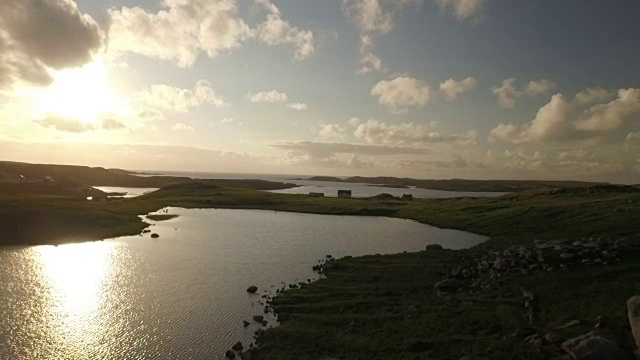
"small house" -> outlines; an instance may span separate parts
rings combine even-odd
[[[351,198],[352,196],[352,191],[350,190],[338,190],[338,198]]]
[[[414,199],[412,195],[413,194],[403,194],[401,198],[401,200],[406,201],[412,201]]]
[[[307,195],[310,197],[324,197],[324,193],[316,192],[311,192]]]

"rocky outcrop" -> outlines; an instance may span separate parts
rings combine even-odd
[[[460,280],[470,292],[480,292],[498,287],[502,278],[508,275],[528,275],[534,273],[556,271],[567,267],[586,266],[601,266],[620,261],[619,252],[621,239],[617,240],[602,238],[586,238],[581,240],[571,241],[567,240],[545,241],[536,241],[533,246],[513,246],[503,251],[486,253],[472,260],[470,264],[456,267],[452,269],[444,276],[443,280],[452,279]]]
[[[565,341],[561,346],[573,359],[580,360],[631,360],[633,357],[616,344],[595,332],[593,331],[588,333]]]

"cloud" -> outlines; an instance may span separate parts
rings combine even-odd
[[[640,114],[640,89],[630,88],[628,89],[622,89],[618,90],[618,97],[611,102],[595,105],[584,112],[575,122],[576,129],[581,130],[600,132],[608,132],[619,129],[627,122],[637,118]]]
[[[244,123],[232,117],[226,117],[228,118],[224,118],[219,122],[222,124],[234,124],[240,126],[242,126]]]
[[[630,88],[618,90],[618,97],[607,103],[596,104],[584,110],[584,96],[579,95],[588,93],[582,92],[572,101],[567,100],[562,94],[554,94],[549,103],[540,108],[534,120],[519,126],[512,124],[500,124],[491,131],[489,140],[494,141],[498,140],[517,144],[541,142],[553,142],[563,140],[598,138],[615,132],[624,128],[627,123],[640,116],[640,89]]]
[[[484,0],[436,0],[436,2],[440,8],[444,11],[448,11],[455,15],[459,20],[463,20],[478,15],[481,11],[486,1]]]
[[[191,126],[187,125],[183,123],[176,123],[172,128],[172,130],[179,130],[192,131],[195,129]]]
[[[517,89],[514,85],[516,78],[510,78],[503,81],[500,87],[495,86],[491,88],[493,94],[497,96],[499,105],[504,108],[511,108],[515,107],[516,100],[522,95],[522,92]]]
[[[634,132],[628,134],[625,139],[625,145],[633,147],[640,147],[640,132]]]
[[[321,123],[319,128],[315,130],[319,137],[324,140],[334,140],[343,141],[347,139],[348,137],[347,129],[345,127],[338,124],[325,124]]]
[[[80,133],[98,130],[122,130],[128,127],[116,116],[110,116],[108,115],[101,118],[97,124],[90,123],[80,120],[58,115],[50,115],[40,119],[34,120],[34,122],[46,128],[54,129],[61,132]]]
[[[383,80],[377,83],[371,91],[371,96],[378,96],[378,103],[384,106],[392,113],[400,113],[408,111],[408,107],[422,107],[431,101],[431,94],[429,85],[424,81],[406,76],[400,76],[390,80]]]
[[[165,0],[162,4],[162,9],[155,13],[149,12],[139,7],[125,7],[109,10],[110,24],[109,49],[118,53],[123,52],[130,52],[160,59],[175,61],[179,66],[186,67],[192,65],[201,51],[206,52],[209,57],[215,57],[218,53],[239,47],[243,41],[251,35],[248,25],[239,17],[236,0],[195,0],[191,1]]]
[[[197,107],[207,104],[217,107],[229,106],[226,102],[216,94],[208,81],[203,80],[199,80],[196,84],[193,89],[183,89],[165,84],[153,85],[149,89],[144,89],[140,92],[133,95],[134,98],[138,101],[148,105],[179,112],[188,112],[190,108]]]
[[[588,88],[578,93],[575,97],[575,101],[583,105],[588,105],[596,103],[601,103],[610,100],[617,94],[609,90],[598,87],[591,87],[593,88]]]
[[[515,86],[516,78],[509,78],[504,80],[500,86],[495,86],[491,88],[493,94],[497,96],[499,106],[505,108],[514,108],[517,101],[523,94],[530,96],[545,95],[557,88],[557,85],[552,81],[545,79],[531,81],[520,89]]]
[[[156,109],[150,107],[144,106],[140,106],[137,111],[136,116],[140,121],[147,122],[154,121],[165,120],[165,114],[160,111]]]
[[[265,91],[259,92],[255,94],[249,92],[246,96],[251,102],[258,103],[283,103],[288,101],[288,97],[286,93],[283,93],[276,90],[269,91]]]
[[[308,105],[305,103],[290,103],[286,105],[288,108],[299,111],[303,111],[308,109]]]
[[[365,156],[379,156],[402,155],[416,155],[428,153],[429,150],[410,147],[382,145],[358,144],[339,142],[300,141],[294,141],[292,142],[278,142],[270,144],[271,147],[278,149],[292,151],[297,151],[317,157],[322,158],[330,157],[336,154],[353,154]]]
[[[435,131],[431,128],[411,123],[403,123],[399,125],[391,125],[375,120],[369,120],[356,126],[354,133],[355,138],[365,141],[370,144],[399,144],[422,145],[440,143],[453,143],[461,145],[471,145],[476,143],[477,136],[477,132],[472,130],[465,133],[445,135]]]
[[[211,58],[239,47],[248,39],[253,38],[268,45],[291,45],[294,49],[294,57],[299,60],[309,57],[314,51],[314,37],[311,31],[298,29],[282,18],[281,14],[277,7],[267,0],[256,0],[256,3],[267,9],[267,19],[252,30],[238,14],[237,0],[163,0],[160,11],[151,12],[139,7],[125,7],[109,10],[110,22],[110,35],[109,50],[118,53],[130,52],[159,59],[172,61],[183,67],[188,67],[194,64],[199,54],[203,51]]]
[[[374,45],[373,38],[376,36],[385,35],[392,31],[395,25],[395,12],[402,8],[411,1],[404,0],[400,1],[368,0],[343,0],[342,5],[342,10],[344,15],[353,21],[360,32],[360,44],[359,48],[360,56],[359,66],[355,73],[364,74],[376,71],[384,71],[383,64],[381,60],[373,52]]]
[[[460,81],[456,81],[452,79],[449,79],[444,82],[440,84],[440,91],[445,95],[446,99],[450,101],[457,99],[458,96],[470,91],[476,87],[477,83],[475,79],[471,77],[467,77],[466,79]]]
[[[48,86],[53,80],[50,71],[78,67],[91,61],[93,57],[103,46],[103,33],[95,21],[88,15],[80,13],[75,2],[71,0],[46,0],[36,1],[14,0],[2,0],[0,4],[0,88],[11,88],[19,83],[41,86]]]
[[[557,88],[556,84],[549,80],[545,79],[539,79],[541,80],[530,81],[527,86],[525,92],[526,90],[527,95],[535,96],[538,95],[544,95],[549,93]]]
[[[296,27],[290,25],[288,21],[283,20],[279,9],[269,0],[256,0],[256,3],[263,6],[268,11],[267,20],[259,25],[255,30],[255,36],[263,42],[269,45],[291,45],[294,49],[294,58],[298,60],[307,58],[313,54],[315,50],[314,45],[314,34],[309,30],[301,30]]]

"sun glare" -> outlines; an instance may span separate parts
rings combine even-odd
[[[33,95],[35,110],[40,116],[61,116],[73,120],[95,125],[99,123],[101,118],[106,115],[119,114],[124,111],[124,107],[111,86],[109,81],[108,68],[103,60],[99,59],[81,68],[64,70],[53,74],[54,80],[53,84],[44,89],[37,90]]]

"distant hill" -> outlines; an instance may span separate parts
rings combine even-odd
[[[386,185],[390,187],[397,187],[414,186],[420,188],[449,191],[495,192],[518,192],[527,190],[542,189],[553,189],[563,187],[575,187],[608,184],[608,183],[585,182],[579,181],[556,181],[534,180],[480,180],[458,179],[421,179],[386,177],[365,177],[357,176],[341,179],[336,177],[320,176],[309,178],[309,180],[351,183],[363,183],[381,185]]]
[[[24,193],[29,194],[45,194],[65,196],[76,195],[83,196],[92,192],[90,186],[141,187],[159,188],[172,184],[194,181],[187,177],[165,176],[136,176],[135,173],[119,169],[107,169],[100,167],[95,167],[64,165],[34,164],[4,161],[0,161],[0,193],[11,193],[13,188],[14,194]],[[297,185],[259,180],[236,180],[216,179],[214,180],[197,180],[203,183],[222,186],[262,190],[272,190],[290,188]]]

